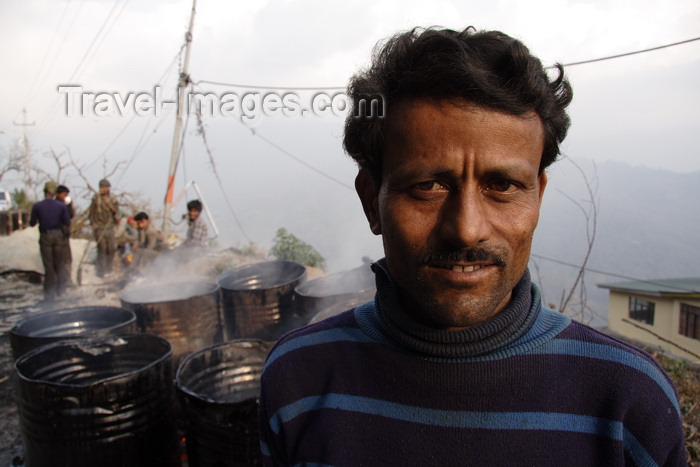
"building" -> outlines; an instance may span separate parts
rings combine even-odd
[[[640,281],[633,281],[598,284],[600,288],[610,289],[609,303],[608,328],[613,332],[662,349],[688,360],[700,363],[700,278],[681,278]]]

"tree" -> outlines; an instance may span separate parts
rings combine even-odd
[[[310,245],[299,239],[284,228],[279,228],[276,234],[274,246],[270,249],[270,254],[274,257],[280,260],[292,261],[309,266],[323,269],[325,265],[325,260],[319,252]]]
[[[594,163],[593,175],[589,177],[578,164],[571,159],[564,159],[572,164],[582,176],[586,190],[586,198],[578,201],[560,190],[558,191],[574,204],[581,212],[585,219],[586,249],[583,259],[577,267],[577,274],[570,287],[562,290],[558,305],[550,303],[550,307],[573,316],[582,322],[591,323],[597,314],[588,304],[585,278],[586,268],[595,242],[597,227],[598,204],[597,193],[597,180],[596,167]],[[538,262],[533,263],[539,283],[542,287],[543,282],[540,276],[539,266]]]
[[[11,148],[11,149],[0,154],[0,182],[5,175],[11,172],[18,172],[22,170],[23,157],[20,147],[16,145]]]

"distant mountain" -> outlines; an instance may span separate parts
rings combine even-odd
[[[598,213],[595,243],[587,266],[586,285],[589,305],[602,317],[607,317],[608,291],[597,287],[597,283],[622,280],[626,277],[637,279],[649,279],[700,276],[700,172],[682,174],[614,162],[596,163],[573,159],[592,182]],[[584,178],[571,162],[565,159],[554,164],[548,172],[549,181],[533,246],[531,267],[534,279],[540,282],[546,303],[559,303],[563,289],[569,289],[577,273],[575,268],[537,257],[552,258],[565,263],[581,264],[586,250],[586,219],[581,208],[588,211],[590,203]],[[614,274],[609,276],[593,270]],[[603,324],[600,319],[592,324]]]

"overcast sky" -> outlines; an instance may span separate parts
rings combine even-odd
[[[622,0],[588,1],[542,0],[465,1],[363,0],[359,1],[281,0],[242,2],[199,0],[196,8],[189,72],[198,92],[245,94],[253,89],[218,85],[211,82],[267,87],[342,88],[352,73],[367,63],[375,42],[410,27],[437,25],[460,29],[471,24],[479,29],[498,29],[522,40],[546,64],[574,62],[630,52],[700,37],[700,3],[696,0]],[[2,62],[0,121],[0,156],[4,157],[26,129],[33,157],[51,166],[41,155],[49,150],[70,152],[95,182],[120,160],[129,168],[112,176],[123,190],[140,190],[157,205],[164,195],[175,122],[174,109],[138,116],[130,109],[123,115],[66,116],[66,95],[57,91],[59,85],[77,85],[92,93],[151,93],[160,83],[164,100],[174,99],[181,50],[192,10],[192,0],[110,1],[5,0],[0,5],[0,47]],[[575,92],[570,112],[573,124],[562,149],[566,155],[600,161],[613,160],[682,172],[700,171],[700,41],[642,54],[567,68]],[[226,194],[221,193],[194,118],[188,121],[175,192],[195,178],[212,205],[218,204],[226,231],[236,230],[227,201],[238,211],[250,196],[263,205],[265,197],[284,199],[306,195],[335,197],[349,209],[360,210],[350,187],[356,170],[341,150],[342,116],[268,117],[254,123],[255,134],[235,117],[204,117],[206,138]],[[248,235],[232,234],[236,241],[271,233],[250,227]],[[3,185],[19,184],[19,180],[5,177]],[[257,224],[252,213],[242,224]],[[310,93],[299,92],[302,102]]]

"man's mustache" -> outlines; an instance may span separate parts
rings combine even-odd
[[[450,251],[445,251],[437,253],[431,253],[425,256],[421,260],[421,264],[427,264],[443,262],[487,262],[492,263],[497,266],[501,267],[506,266],[505,255],[497,250],[480,247],[474,247],[462,250]]]

